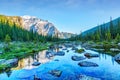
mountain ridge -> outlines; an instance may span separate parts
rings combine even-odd
[[[12,16],[0,15],[1,16],[5,17],[11,22],[16,24],[24,29],[29,30],[27,31],[31,31],[31,30],[38,33],[38,34],[46,36],[51,36],[55,37],[64,38],[64,39],[69,38],[73,36],[75,36],[75,34],[70,33],[72,34],[65,32],[60,32],[55,25],[47,20],[40,19],[34,16],[25,15],[23,16]]]

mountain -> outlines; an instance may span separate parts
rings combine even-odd
[[[62,38],[69,38],[73,36],[75,34],[70,33],[72,34],[65,32],[61,32],[55,27],[53,23],[49,22],[46,20],[40,19],[36,17],[32,16],[27,16],[29,15],[23,16],[8,16],[0,15],[1,16],[8,20],[12,23],[14,23],[26,30],[36,32],[39,34],[41,34],[45,36],[52,36]]]
[[[82,33],[83,36],[90,33],[93,33],[99,29],[97,28],[110,28],[110,20],[109,22],[99,25],[90,29],[83,32]],[[113,26],[116,27],[118,25],[118,21],[120,21],[120,17],[117,18],[113,20],[112,21]]]

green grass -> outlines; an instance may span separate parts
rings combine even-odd
[[[3,50],[4,52],[4,53],[0,55],[0,59],[6,59],[6,60],[11,59],[18,58],[16,59],[21,59],[30,55],[33,55],[35,53],[39,52],[39,51],[47,49],[48,46],[52,44],[50,43],[46,43],[42,44],[44,43],[41,43],[37,42],[39,43],[27,42],[13,42],[15,43],[11,43],[9,47],[10,50],[9,51],[5,51],[5,49],[4,48],[0,48],[0,50]],[[0,71],[5,70],[3,69],[9,67],[9,65],[8,65],[0,65]]]
[[[19,58],[17,59],[21,58],[20,59],[24,57],[28,56],[36,52],[38,52],[42,50],[47,49],[48,45],[47,43],[43,45],[44,44],[38,43],[36,43],[36,44],[32,42],[28,42],[30,43],[26,42],[26,43],[24,42],[22,43],[15,43],[10,45],[10,51],[4,51],[4,54],[0,55],[0,59],[8,59]]]

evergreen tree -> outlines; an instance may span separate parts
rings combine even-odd
[[[119,33],[118,33],[115,39],[116,42],[120,42],[120,37]]]
[[[11,39],[9,35],[7,34],[5,37],[5,42],[9,44],[11,41]]]
[[[111,34],[109,28],[108,31],[106,33],[106,40],[109,41],[111,40]]]

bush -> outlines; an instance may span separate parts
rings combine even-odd
[[[76,52],[81,53],[85,51],[84,49],[80,49],[76,50]]]

